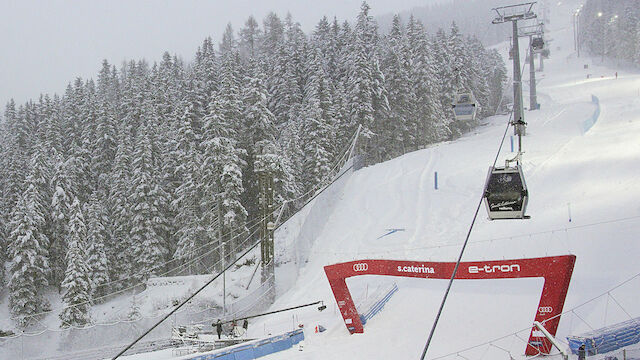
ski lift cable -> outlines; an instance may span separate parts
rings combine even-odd
[[[580,320],[590,328],[591,331],[595,330],[590,324],[579,315],[575,311],[575,309],[572,309],[571,312]]]
[[[634,323],[638,323],[638,321],[637,319],[632,317],[626,310],[613,296],[609,291],[608,293],[608,295],[620,308],[629,318],[629,319],[633,320]]]
[[[66,309],[73,308],[91,303],[97,300],[101,300],[116,295],[121,294],[134,289],[145,283],[139,282],[130,286],[104,295],[99,297],[96,297],[84,302],[69,305],[54,309],[49,310],[34,314],[17,316],[13,317],[5,318],[5,320],[15,320],[25,318],[30,318],[37,317],[51,313],[62,311]],[[166,271],[158,275],[162,276],[167,275],[175,270],[194,262],[218,249],[220,247],[216,247],[203,254],[198,257],[193,259],[188,262],[177,267]],[[240,245],[246,244],[259,229],[257,229],[250,233]],[[125,280],[133,278],[136,274],[120,280]],[[213,265],[219,264],[222,261],[220,260]]]
[[[484,200],[484,194],[482,194],[478,203],[471,223],[464,242],[461,249],[450,279],[431,330],[421,356],[421,360],[424,360],[429,346],[434,334],[438,322],[441,315],[449,293],[453,282],[457,273],[465,249],[469,241],[470,236],[479,212]],[[507,122],[507,126],[506,126],[492,165],[494,167],[497,162],[509,128],[511,125],[511,120],[514,114],[512,111]]]
[[[163,267],[171,263],[182,259],[180,258],[175,258],[168,261],[159,264],[154,266],[149,269],[136,273],[128,277],[115,280],[102,284],[100,284],[96,287],[98,288],[118,283],[123,281],[128,280],[137,275],[141,275],[148,272],[148,271]],[[211,241],[204,244],[188,251],[192,253],[207,247],[211,246]],[[253,224],[250,224],[253,222],[249,222],[248,231],[257,226],[261,224],[262,219],[255,219]],[[243,235],[242,233],[238,233],[229,240],[233,240]],[[228,235],[234,230],[230,230],[229,232],[222,235],[224,236]],[[184,265],[178,265],[175,269],[182,267]],[[213,250],[217,250],[218,247]]]
[[[128,345],[114,357],[111,359],[113,360],[117,359],[134,345],[147,335],[154,329],[167,319],[183,306],[187,303],[219,277],[235,264],[236,261],[232,262],[227,266],[219,273],[213,277],[201,287],[186,299],[184,300],[178,305],[170,312],[166,315],[159,321]],[[238,260],[246,255],[261,243],[261,241],[256,241],[256,243],[246,250],[242,255],[238,257]]]

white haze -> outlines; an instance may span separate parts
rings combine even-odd
[[[0,103],[3,107],[12,98],[19,104],[38,97],[41,93],[62,93],[68,83],[79,77],[86,79],[95,77],[104,58],[118,67],[124,60],[144,58],[152,62],[160,59],[164,50],[189,61],[206,36],[211,36],[217,43],[229,22],[237,32],[251,14],[261,25],[263,17],[272,11],[284,18],[289,12],[307,33],[312,30],[323,15],[331,18],[335,16],[341,21],[354,19],[359,11],[361,0],[326,0],[322,1],[266,0],[205,1],[201,0],[168,1],[132,0],[89,1],[79,0],[21,0],[0,0]],[[443,2],[443,0],[367,0],[373,16],[406,10],[416,6]]]

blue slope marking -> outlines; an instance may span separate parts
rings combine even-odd
[[[397,232],[404,231],[406,230],[403,228],[395,228],[393,229],[384,229],[389,232],[384,234],[377,238],[378,239],[379,239],[386,236],[390,235]]]

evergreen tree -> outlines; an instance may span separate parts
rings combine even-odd
[[[411,149],[415,149],[418,142],[417,136],[421,136],[416,123],[416,108],[417,103],[413,97],[414,93],[411,81],[411,60],[406,37],[399,16],[395,15],[393,21],[391,31],[386,42],[386,52],[382,70],[384,74],[388,92],[389,106],[388,120],[383,124],[382,134],[383,138],[381,151],[388,157],[393,157],[403,154]]]
[[[91,197],[85,211],[87,228],[87,257],[88,277],[92,280],[91,298],[99,298],[108,293],[110,289],[106,285],[109,281],[109,266],[105,247],[107,236],[105,227],[103,224],[106,219],[105,209],[95,193]]]
[[[268,94],[266,90],[262,79],[264,75],[260,70],[259,66],[254,65],[252,75],[245,79],[246,86],[243,90],[243,99],[244,111],[243,116],[245,132],[240,146],[247,150],[247,166],[243,173],[243,186],[245,190],[243,202],[244,206],[252,217],[257,215],[258,211],[255,200],[258,195],[258,183],[254,168],[256,157],[262,153],[262,149],[267,145],[274,145],[276,137],[275,117],[271,111],[267,108]]]
[[[240,30],[240,42],[239,46],[242,57],[243,56],[250,59],[254,58],[256,54],[261,35],[258,23],[253,16],[250,16],[245,23],[244,27]]]
[[[49,241],[42,229],[45,224],[43,210],[39,205],[37,200],[41,195],[35,185],[30,184],[19,199],[12,214],[12,220],[9,225],[12,230],[10,234],[8,252],[11,260],[9,266],[10,278],[8,286],[9,292],[9,304],[12,315],[17,318],[18,326],[25,327],[34,324],[38,319],[32,316],[48,309],[49,305],[42,294],[44,287],[48,285],[47,276],[50,271],[48,260],[48,250]]]
[[[333,119],[333,112],[330,104],[326,78],[320,62],[319,50],[315,55],[309,70],[310,74],[305,90],[305,97],[303,105],[304,140],[306,157],[303,165],[304,175],[305,193],[317,189],[326,181],[331,169],[332,158],[331,153],[332,148],[330,140],[334,138],[332,125]]]
[[[136,140],[137,146],[134,153],[132,163],[133,172],[131,180],[131,193],[128,200],[131,206],[130,236],[133,256],[136,260],[134,278],[138,280],[145,280],[159,272],[158,264],[164,263],[168,255],[168,250],[158,233],[158,224],[167,224],[158,206],[159,192],[159,187],[153,176],[153,158],[150,131],[146,125],[138,133]]]
[[[113,171],[110,175],[110,196],[108,200],[111,217],[111,222],[110,226],[113,232],[111,237],[111,241],[107,244],[107,258],[110,265],[109,270],[109,278],[113,281],[127,278],[134,273],[133,262],[133,258],[131,253],[132,245],[130,235],[132,212],[132,205],[130,201],[131,187],[131,178],[132,174],[131,167],[131,145],[133,142],[129,135],[128,131],[122,126],[120,133]],[[123,281],[114,284],[114,289],[119,289],[126,288],[129,284]]]
[[[382,140],[380,138],[374,139],[378,134],[378,127],[381,131],[382,125],[387,117],[383,114],[388,110],[388,102],[384,85],[384,77],[379,67],[379,62],[376,47],[378,43],[377,25],[369,14],[370,7],[363,1],[354,31],[354,36],[349,55],[350,76],[348,82],[347,88],[351,110],[352,123],[362,126],[362,135],[364,139],[361,143],[363,151],[373,161],[380,160],[383,156],[379,151]]]
[[[81,206],[77,198],[74,198],[70,208],[70,214],[68,238],[67,240],[68,246],[66,257],[67,266],[62,284],[64,291],[62,298],[65,307],[59,316],[61,320],[61,327],[64,328],[71,326],[78,327],[82,327],[91,323],[90,310],[90,296],[92,285],[89,275],[91,271],[86,261],[86,245],[87,231],[82,212]]]
[[[413,95],[415,113],[412,114],[409,127],[415,129],[415,146],[419,148],[446,139],[451,135],[448,115],[443,108],[440,97],[443,87],[439,81],[437,66],[434,50],[435,45],[431,42],[420,22],[411,17],[407,26],[407,38],[410,55],[409,54],[411,87]]]
[[[244,150],[237,148],[238,144],[234,137],[233,127],[229,126],[225,116],[225,105],[229,105],[223,98],[215,97],[209,107],[211,112],[205,119],[205,135],[206,139],[203,143],[204,150],[200,170],[203,177],[202,198],[202,206],[205,210],[203,222],[206,226],[208,237],[223,242],[228,242],[228,246],[235,248],[241,239],[236,236],[246,233],[246,224],[247,212],[241,202],[241,197],[244,191],[242,180],[242,168],[247,165],[242,158],[247,155]]]
[[[53,193],[51,203],[51,216],[52,220],[51,239],[49,253],[52,272],[51,273],[51,284],[59,287],[63,279],[63,275],[67,266],[65,259],[67,250],[68,225],[72,200],[76,195],[76,187],[78,183],[76,175],[75,159],[72,156],[65,160],[59,154],[54,161],[56,161],[54,173],[51,182]]]

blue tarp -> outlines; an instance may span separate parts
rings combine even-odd
[[[569,346],[574,355],[578,353],[578,349],[581,345],[585,346],[586,353],[589,355],[601,354],[616,350],[626,346],[632,345],[640,342],[640,317],[607,327],[599,329],[577,336],[568,336]]]
[[[291,332],[246,344],[212,354],[195,356],[189,360],[251,360],[277,352],[289,349],[294,345],[304,340],[304,334],[302,328]]]

